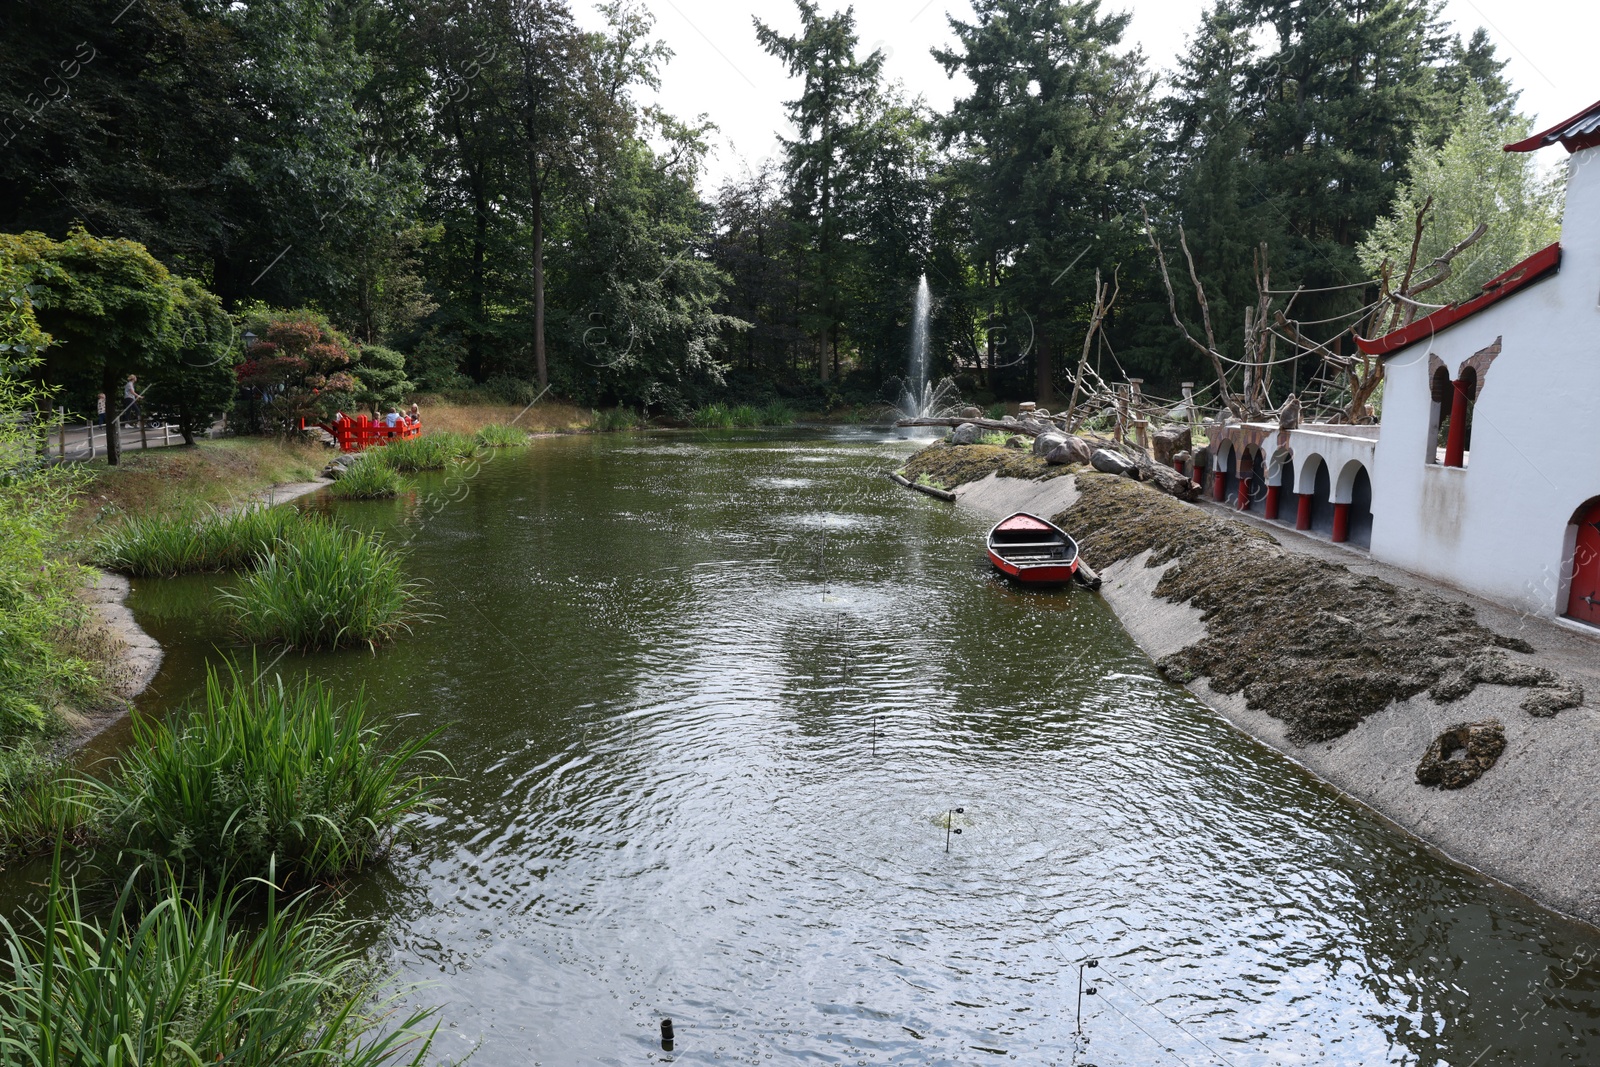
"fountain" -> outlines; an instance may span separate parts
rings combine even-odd
[[[959,395],[954,382],[947,377],[936,384],[928,380],[929,336],[932,298],[926,275],[919,278],[914,302],[907,378],[902,382],[896,409],[897,415],[902,418],[937,417],[952,413],[958,405]]]

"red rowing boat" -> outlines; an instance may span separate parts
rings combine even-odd
[[[996,569],[1024,584],[1057,585],[1071,581],[1079,567],[1079,548],[1072,537],[1051,522],[1027,513],[1016,513],[996,524],[987,536],[987,555]]]

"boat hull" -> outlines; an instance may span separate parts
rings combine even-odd
[[[1072,581],[1079,565],[1076,559],[1066,563],[1018,564],[1005,559],[992,550],[988,550],[988,556],[991,564],[1000,572],[1024,584],[1035,585],[1062,585]]]
[[[997,523],[990,531],[986,541],[987,557],[996,570],[1022,584],[1041,586],[1057,586],[1072,582],[1079,569],[1078,546],[1069,534],[1048,520],[1031,514],[1018,512]]]

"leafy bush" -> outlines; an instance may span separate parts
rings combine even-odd
[[[793,409],[781,401],[773,401],[763,406],[759,412],[759,421],[761,425],[774,426],[790,425],[796,421],[797,416]]]
[[[386,1004],[369,1005],[370,969],[359,952],[356,925],[313,916],[300,903],[281,910],[270,893],[264,917],[243,914],[239,895],[209,895],[194,903],[172,885],[146,910],[128,885],[109,913],[82,904],[75,886],[63,886],[57,857],[44,914],[19,929],[0,919],[0,951],[6,958],[7,982],[0,990],[0,1062],[65,1067],[223,1063],[245,1067],[303,1063],[309,1067],[364,1067],[424,1063],[434,1035],[425,1029],[431,1009],[390,1023],[382,1019]]]
[[[474,438],[478,445],[493,448],[522,446],[528,444],[529,436],[527,431],[505,424],[491,424],[478,430]]]
[[[985,413],[987,418],[995,420],[999,420],[1004,418],[1008,414],[1006,404],[1002,402],[997,402],[988,406]]]
[[[359,348],[353,370],[357,382],[356,399],[375,414],[398,407],[410,393],[412,385],[405,372],[405,355],[380,345],[364,345]]]
[[[393,638],[413,621],[414,584],[404,578],[398,554],[376,536],[341,528],[324,521],[307,520],[293,536],[274,545],[235,589],[219,594],[241,638],[252,643],[282,643],[298,649],[333,648],[359,644],[373,645]]]
[[[329,491],[331,495],[343,499],[389,499],[397,496],[408,487],[407,481],[391,466],[378,459],[364,456],[352,463],[336,481]]]
[[[476,449],[475,441],[463,434],[455,433],[433,433],[410,439],[395,439],[372,454],[394,470],[408,473],[442,469],[455,459],[471,455]]]
[[[169,576],[190,573],[243,569],[283,540],[292,536],[307,520],[296,508],[251,506],[229,510],[213,509],[169,515],[154,514],[126,519],[94,544],[89,555],[96,565],[136,577]]]
[[[114,778],[98,784],[107,844],[152,868],[176,870],[187,883],[203,880],[215,884],[271,876],[296,885],[325,883],[361,869],[383,851],[405,815],[427,805],[434,777],[414,768],[434,734],[398,743],[384,752],[385,738],[366,722],[363,695],[341,706],[321,683],[307,679],[291,687],[280,678],[252,681],[231,667],[226,677],[209,670],[203,701],[164,721],[135,715],[134,740]]]
[[[598,432],[615,432],[635,429],[644,422],[631,408],[620,407],[615,409],[595,410],[593,414],[592,429]]]
[[[41,753],[33,743],[25,742],[13,748],[0,751],[0,858],[43,853],[59,838],[73,843],[85,839],[93,810],[81,781],[68,773],[60,762]]]
[[[494,400],[509,404],[525,405],[532,403],[538,398],[540,391],[535,383],[505,375],[498,375],[487,379],[477,388],[484,394]]]
[[[723,405],[719,403],[714,403],[704,406],[694,411],[691,417],[691,423],[694,427],[708,429],[719,429],[732,428],[734,424],[731,412]]]
[[[352,406],[359,383],[353,372],[352,342],[330,324],[325,315],[309,309],[279,310],[257,306],[244,312],[241,325],[259,338],[236,371],[239,385],[253,398],[246,408],[246,419],[274,432],[291,432],[301,419],[320,422]]]
[[[743,404],[734,407],[728,411],[728,417],[733,426],[744,428],[754,427],[760,424],[760,412],[753,405]]]

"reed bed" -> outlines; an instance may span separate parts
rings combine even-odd
[[[619,407],[611,409],[592,411],[591,428],[597,432],[617,432],[633,430],[644,425],[644,419],[630,408]]]
[[[764,426],[786,426],[794,423],[797,418],[796,412],[786,404],[780,401],[773,401],[760,408],[758,415],[760,424]]]
[[[753,428],[760,424],[760,410],[751,404],[742,404],[732,407],[728,412],[728,418],[733,426],[743,428]]]
[[[62,884],[58,853],[43,914],[16,926],[0,918],[0,947],[8,979],[0,989],[0,1062],[48,1067],[120,1067],[214,1063],[253,1067],[294,1063],[316,1067],[373,1067],[424,1063],[437,1027],[426,1029],[432,1010],[386,1020],[393,1003],[372,1002],[372,970],[357,950],[354,925],[314,915],[299,902],[282,909],[270,892],[264,918],[244,914],[239,894],[189,897],[172,885],[149,907],[133,893],[132,879],[108,914],[82,903],[75,886]]]
[[[710,429],[722,429],[733,428],[734,424],[732,412],[724,405],[720,403],[712,403],[696,410],[691,417],[691,423],[695,428]]]
[[[283,644],[300,650],[327,649],[363,644],[373,647],[408,630],[415,618],[416,586],[405,578],[398,553],[375,535],[339,527],[325,521],[306,519],[293,537],[280,542],[259,558],[257,566],[234,588],[218,594],[240,638],[255,644]]]
[[[392,499],[409,488],[409,482],[390,465],[367,454],[359,458],[348,467],[329,490],[330,494],[341,499]]]
[[[491,424],[478,430],[474,437],[476,444],[483,447],[493,448],[516,447],[526,445],[530,439],[527,431],[516,426],[505,424]]]
[[[94,543],[90,551],[91,563],[136,577],[168,577],[180,574],[241,569],[294,533],[303,519],[297,510],[285,507],[251,506],[231,509],[211,508],[168,515],[154,514],[127,519]]]
[[[408,439],[397,439],[370,453],[395,470],[406,473],[444,469],[453,460],[471,455],[478,447],[472,437],[456,432],[439,432]]]
[[[69,774],[61,762],[46,755],[30,742],[0,752],[0,860],[23,856],[45,854],[57,839],[78,845],[88,839],[95,810],[83,782]]]
[[[421,772],[417,765],[437,756],[424,750],[437,733],[392,743],[368,722],[363,693],[341,705],[322,684],[307,679],[291,685],[278,678],[252,681],[231,667],[226,675],[209,670],[204,698],[167,721],[134,716],[134,741],[113,777],[95,784],[105,844],[150,870],[173,870],[185,884],[235,885],[250,879],[275,877],[299,887],[330,883],[365,867],[387,846],[406,814],[428,805],[437,776]]]

